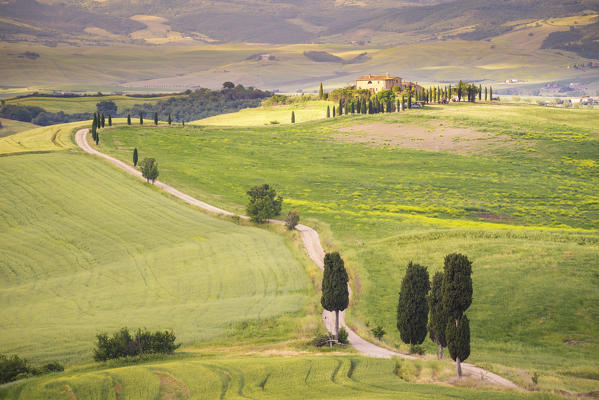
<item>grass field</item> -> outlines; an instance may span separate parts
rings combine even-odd
[[[595,338],[599,337],[599,306],[597,272],[599,265],[599,238],[596,228],[599,221],[598,173],[599,133],[595,123],[599,115],[598,110],[557,110],[525,105],[457,105],[431,108],[402,114],[352,117],[281,127],[195,127],[163,129],[117,128],[103,132],[100,148],[128,161],[133,147],[161,162],[161,179],[207,201],[242,212],[247,188],[255,183],[273,182],[285,198],[285,210],[295,209],[323,234],[327,249],[339,249],[346,258],[358,300],[350,309],[350,322],[362,333],[369,335],[367,324],[381,323],[387,331],[386,344],[399,346],[399,335],[395,327],[395,312],[400,280],[407,262],[412,259],[429,266],[431,273],[442,267],[443,255],[453,251],[465,252],[474,262],[475,301],[469,312],[473,339],[471,360],[505,374],[521,384],[530,384],[530,376],[537,370],[543,387],[583,391],[596,387],[599,351]],[[427,350],[434,353],[434,346],[427,340]]]
[[[147,399],[151,398],[168,399],[228,399],[249,398],[272,399],[329,399],[333,398],[358,399],[461,399],[542,399],[559,398],[543,394],[520,392],[495,392],[487,389],[471,390],[468,386],[480,387],[480,385],[466,380],[461,388],[427,384],[431,381],[449,381],[453,371],[448,364],[433,361],[417,362],[374,359],[357,356],[335,355],[324,357],[302,355],[286,356],[256,356],[184,358],[174,361],[157,362],[125,367],[104,367],[97,370],[72,372],[31,380],[0,390],[0,396],[7,399]],[[413,380],[424,384],[409,383]]]
[[[12,120],[8,119],[0,118],[0,122],[2,123],[2,127],[0,130],[0,138],[14,134],[23,131],[38,127],[36,125],[29,123]]]
[[[6,155],[14,153],[60,151],[77,147],[71,139],[71,136],[76,128],[89,126],[89,122],[80,121],[64,124],[54,125],[36,128],[5,137],[0,139],[0,155]]]
[[[261,126],[266,125],[291,124],[291,113],[295,112],[295,119],[296,123],[311,121],[326,118],[326,114],[327,106],[334,107],[335,103],[327,101],[308,101],[289,105],[273,106],[264,106],[257,108],[244,109],[238,112],[218,115],[211,117],[191,122],[190,125],[221,126]]]
[[[16,99],[10,99],[6,100],[6,104],[16,104],[24,106],[35,106],[40,107],[49,112],[58,112],[62,111],[67,114],[80,113],[92,113],[96,111],[96,104],[102,101],[113,101],[121,111],[137,104],[150,103],[156,103],[157,101],[166,99],[171,96],[145,98],[141,97],[131,97],[119,95],[111,95],[107,96],[91,96],[63,98],[59,97],[45,97],[41,96],[20,98]]]
[[[241,226],[200,212],[94,158],[77,151],[56,151],[40,154],[19,154],[23,148],[13,146],[11,155],[9,138],[20,137],[18,143],[26,144],[28,152],[56,150],[51,138],[74,147],[70,139],[73,123],[60,126],[36,129],[2,139],[0,146],[6,157],[0,157],[0,243],[0,304],[2,304],[0,342],[2,353],[19,354],[36,362],[55,360],[71,363],[90,359],[96,333],[126,326],[131,328],[174,329],[179,341],[186,345],[213,338],[227,336],[240,322],[275,319],[278,327],[267,340],[284,340],[301,334],[300,321],[315,292],[305,268],[299,261],[290,240],[267,230]],[[51,128],[63,136],[48,133]]]

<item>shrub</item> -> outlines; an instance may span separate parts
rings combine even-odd
[[[386,332],[382,326],[380,325],[378,325],[378,326],[372,329],[372,334],[379,340],[383,339],[382,338],[386,333]]]
[[[296,227],[299,222],[300,216],[299,218],[299,213],[296,211],[290,211],[287,216],[286,221],[285,219],[285,224],[288,230],[292,230]]]
[[[60,372],[64,371],[64,366],[57,362],[51,362],[42,366],[42,371],[50,373],[51,372]]]
[[[174,343],[176,339],[174,332],[170,331],[159,331],[151,332],[145,329],[144,330],[138,329],[133,337],[127,328],[123,328],[110,337],[105,333],[101,333],[97,335],[97,343],[94,352],[94,361],[100,361],[149,354],[172,354],[180,345]]]
[[[11,356],[13,357],[8,357],[0,353],[0,383],[2,384],[16,380],[23,376],[28,374],[30,370],[25,359],[21,359],[16,355]]]
[[[532,381],[536,386],[538,383],[539,376],[537,372],[534,372],[534,373],[531,378]]]
[[[333,335],[327,332],[328,333],[317,333],[311,343],[315,346],[318,347],[328,346],[334,339]]]
[[[338,342],[342,344],[347,344],[349,343],[348,338],[348,333],[344,327],[342,327],[339,329],[338,338]]]

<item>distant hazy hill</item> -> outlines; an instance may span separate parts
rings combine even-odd
[[[390,33],[408,33],[419,40],[435,40],[445,38],[459,38],[469,40],[485,39],[510,31],[513,25],[509,22],[576,15],[589,10],[599,11],[599,0],[478,0],[440,1],[414,0],[410,1],[374,0],[235,0],[231,1],[183,0],[107,0],[103,1],[85,0],[0,0],[0,39],[14,41],[35,41],[78,43],[116,41],[146,43],[151,36],[156,43],[178,40],[228,41],[279,43],[378,41]],[[585,38],[592,40],[599,38],[598,28],[585,33]]]

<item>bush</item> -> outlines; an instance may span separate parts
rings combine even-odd
[[[347,344],[349,343],[348,338],[348,333],[344,327],[342,327],[339,329],[338,338],[338,342],[342,344]]]
[[[247,207],[247,213],[251,220],[251,221],[261,223],[266,221],[280,214],[282,206],[283,199],[277,195],[276,191],[267,184],[257,185],[251,188],[246,194],[250,197],[250,201]]]
[[[135,356],[146,354],[172,354],[180,345],[174,343],[176,339],[174,332],[170,331],[159,331],[151,332],[145,329],[144,330],[138,329],[133,337],[127,328],[122,328],[120,331],[116,332],[110,337],[105,333],[97,334],[98,341],[94,350],[94,361],[100,361]]]
[[[42,366],[41,370],[48,373],[55,372],[60,372],[64,371],[64,366],[57,362],[52,362],[46,364]]]
[[[375,337],[379,340],[383,339],[381,338],[387,333],[381,325],[379,325],[371,330],[373,331],[372,332]]]
[[[290,211],[287,216],[286,221],[285,219],[285,224],[288,230],[294,230],[297,225],[299,222],[300,216],[299,218],[299,213],[296,211]]]
[[[2,384],[16,380],[27,375],[30,371],[29,367],[26,360],[19,358],[16,354],[10,357],[0,354],[0,383]]]
[[[148,182],[152,181],[153,184],[159,175],[158,164],[154,158],[144,158],[140,164],[142,175]]]
[[[317,347],[329,346],[330,342],[334,340],[334,336],[331,334],[327,332],[328,333],[317,333],[313,340],[312,339],[312,344]]]
[[[425,352],[424,348],[420,345],[413,345],[411,349],[411,353],[420,355],[424,355],[425,353]]]

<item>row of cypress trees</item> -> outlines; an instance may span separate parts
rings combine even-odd
[[[451,358],[456,362],[457,374],[461,377],[461,362],[467,359],[470,354],[470,334],[469,321],[465,313],[471,304],[473,291],[471,275],[472,271],[471,262],[465,255],[453,253],[446,256],[444,260],[444,271],[435,273],[431,284],[427,268],[415,263],[409,263],[401,285],[397,313],[397,327],[403,342],[410,345],[412,352],[415,346],[423,343],[428,333],[432,341],[439,346],[439,358],[443,357],[443,348],[448,347]]]
[[[144,124],[144,116],[143,111],[140,111],[139,116],[139,124],[142,125]],[[158,126],[158,114],[156,111],[154,114],[154,125]],[[127,114],[127,124],[131,126],[131,114]],[[168,114],[168,125],[172,125],[172,119],[171,114]],[[182,123],[183,127],[185,125],[184,121],[183,119]]]

